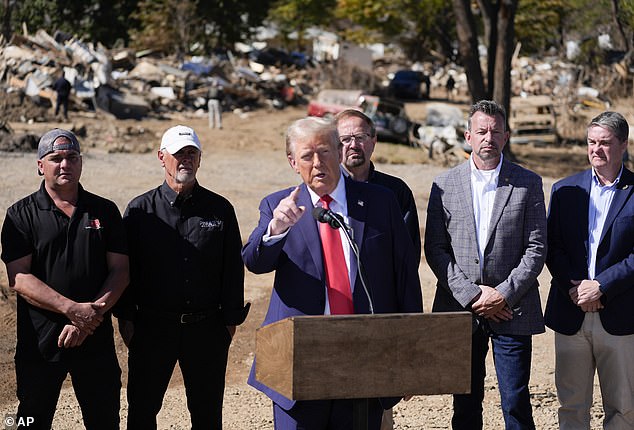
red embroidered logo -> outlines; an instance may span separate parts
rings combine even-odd
[[[85,229],[93,229],[98,230],[103,228],[100,223],[99,219],[90,219],[88,222],[88,226],[85,227]]]

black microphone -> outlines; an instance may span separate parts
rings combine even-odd
[[[312,212],[312,216],[321,223],[326,223],[330,225],[333,229],[337,229],[344,225],[344,221],[342,216],[322,207],[315,207]]]

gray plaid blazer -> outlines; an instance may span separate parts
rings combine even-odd
[[[470,311],[470,302],[480,293],[479,284],[495,287],[505,298],[513,313],[512,320],[499,323],[489,321],[490,328],[498,334],[527,335],[545,332],[537,279],[543,267],[546,255],[546,220],[545,205],[541,178],[536,174],[508,161],[503,161],[500,172],[489,229],[482,271],[480,266],[472,197],[469,162],[464,163],[438,176],[433,183],[428,205],[424,246],[426,259],[438,280],[432,312]]]

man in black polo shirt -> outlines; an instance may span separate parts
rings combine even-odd
[[[156,416],[160,410],[165,392],[177,360],[182,372],[193,429],[222,429],[222,408],[228,349],[236,327],[245,320],[249,308],[244,306],[244,270],[240,252],[242,243],[237,220],[233,207],[225,198],[200,186],[195,178],[201,159],[201,144],[193,129],[180,125],[167,129],[162,138],[158,158],[165,172],[165,180],[161,186],[137,197],[130,202],[123,217],[130,245],[131,283],[120,308],[120,330],[129,347],[128,412],[128,430],[156,428]]]
[[[421,251],[421,242],[418,216],[413,193],[406,183],[400,178],[376,171],[371,159],[377,140],[376,129],[371,119],[362,112],[354,109],[347,109],[335,115],[335,121],[342,145],[344,173],[356,181],[367,182],[380,185],[391,190],[395,195],[399,204],[407,229],[413,242],[416,254],[416,261],[420,263]]]
[[[66,130],[52,129],[39,140],[37,170],[44,178],[39,190],[8,208],[2,231],[2,259],[6,265],[9,283],[17,294],[17,342],[15,358],[19,417],[26,422],[33,421],[29,428],[50,429],[63,380],[70,374],[77,399],[81,408],[86,429],[119,429],[120,389],[120,371],[115,352],[111,319],[109,311],[121,295],[129,280],[126,238],[120,213],[114,203],[84,190],[79,183],[82,167],[79,142],[74,134]]]

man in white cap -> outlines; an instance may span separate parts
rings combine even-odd
[[[16,427],[50,430],[63,381],[70,375],[86,429],[119,429],[121,374],[115,351],[112,325],[109,311],[127,286],[129,279],[126,237],[120,212],[113,202],[84,190],[79,181],[83,169],[79,143],[72,131],[53,129],[43,135],[39,141],[37,169],[43,180],[38,191],[20,200],[8,209],[2,230],[2,259],[6,265],[10,287],[17,293],[17,341],[15,358],[18,405]]]
[[[222,408],[228,349],[236,327],[245,320],[249,305],[244,306],[244,271],[241,256],[241,238],[234,209],[225,198],[199,185],[195,177],[201,161],[201,144],[194,130],[178,124],[164,133],[157,156],[165,172],[165,180],[162,185],[135,198],[128,205],[124,218],[130,249],[131,283],[117,310],[122,336],[129,348],[128,409],[128,429],[156,429],[156,417],[162,406],[162,401],[175,366],[178,361],[183,376],[192,429],[222,429]]]

